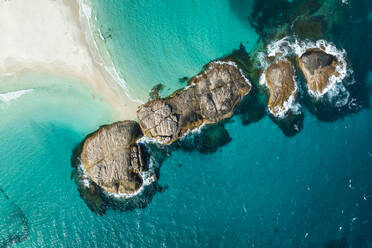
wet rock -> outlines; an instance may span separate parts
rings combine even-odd
[[[298,60],[299,68],[301,69],[306,80],[307,87],[311,95],[316,96],[321,96],[325,94],[330,83],[329,78],[332,76],[338,76],[339,74],[336,69],[336,68],[340,63],[335,56],[328,54],[322,50],[317,48],[312,49],[308,49]]]
[[[208,154],[216,152],[220,148],[232,141],[232,139],[227,131],[224,126],[224,123],[220,122],[216,124],[209,125],[201,130],[201,132],[195,133],[192,134],[179,141],[174,143],[176,149],[179,148],[189,152],[193,151],[197,151],[204,154]]]
[[[272,114],[276,117],[283,117],[288,115],[288,111],[290,111],[294,104],[296,104],[298,96],[298,91],[296,83],[294,80],[294,70],[293,66],[291,62],[287,60],[282,60],[278,62],[272,64],[264,71],[266,82],[270,92],[269,97],[268,108],[271,114]]]
[[[169,144],[175,141],[181,137],[188,131],[200,127],[203,123],[208,124],[215,123],[232,116],[237,105],[241,100],[251,89],[251,85],[236,65],[231,62],[212,62],[207,65],[207,69],[189,81],[189,86],[182,90],[175,92],[172,96],[162,99],[151,101],[139,107],[137,115],[140,125],[145,135],[158,141],[164,144]]]
[[[104,190],[110,192],[124,194],[130,194],[136,192],[142,185],[142,178],[139,173],[147,170],[144,153],[140,145],[136,144],[136,141],[143,136],[141,129],[135,121],[123,121],[114,123],[110,125],[104,126],[87,137],[84,142],[81,155],[81,159],[86,173],[92,181]]]

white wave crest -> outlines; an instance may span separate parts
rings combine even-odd
[[[192,135],[199,134],[201,133],[203,128],[206,127],[207,124],[203,123],[200,126],[195,128],[191,130],[187,130],[187,132],[185,132],[179,140],[182,140],[186,138],[187,136]]]
[[[293,75],[293,81],[295,85],[295,87],[287,101],[283,102],[283,106],[276,106],[272,111],[269,107],[268,110],[271,114],[277,118],[282,119],[286,118],[290,110],[295,115],[301,114],[301,105],[297,102],[296,98],[297,92],[298,94],[298,89],[296,77],[297,76]],[[259,84],[265,87],[269,90],[269,87],[266,78],[265,73],[263,72],[260,77],[259,82]]]
[[[144,144],[144,145],[148,144],[163,145],[164,145],[164,144],[157,140],[156,139],[145,136],[144,136],[138,140],[137,143],[138,144]]]
[[[257,56],[259,63],[257,66],[262,69],[265,70],[270,64],[270,62],[268,60],[267,54],[263,52],[258,52]]]
[[[24,90],[13,91],[9,92],[0,94],[0,101],[5,102],[3,103],[8,103],[13,100],[17,99],[22,96],[26,94],[30,93],[34,91],[34,89],[26,89]]]
[[[94,59],[94,62],[101,66],[110,77],[115,82],[123,89],[128,98],[135,102],[143,104],[143,101],[130,95],[128,87],[126,82],[120,75],[115,66],[107,49],[103,43],[100,47],[97,43],[97,41],[95,38],[95,33],[99,37],[101,41],[106,41],[102,33],[97,24],[97,17],[93,15],[93,11],[91,6],[88,0],[78,0],[80,22],[85,32],[85,36]]]
[[[108,196],[120,199],[126,199],[139,195],[144,191],[145,187],[149,186],[150,185],[157,180],[155,172],[155,169],[159,166],[156,162],[152,157],[150,157],[147,171],[141,172],[138,174],[142,177],[143,182],[140,188],[135,192],[129,194],[123,193],[116,193],[108,192],[104,190],[101,191]],[[81,162],[78,167],[78,169],[80,173],[80,180],[83,186],[87,188],[91,187],[91,180],[89,176],[87,174],[84,164]]]
[[[130,194],[120,193],[116,193],[108,192],[104,191],[104,193],[111,197],[113,197],[119,199],[126,199],[131,198],[140,194],[143,193],[144,189],[153,183],[157,181],[157,178],[155,173],[155,169],[159,166],[155,160],[151,157],[148,166],[148,170],[143,172],[138,173],[141,177],[143,181],[141,187],[135,192]]]
[[[352,79],[347,83],[345,79],[351,76],[353,72],[352,68],[347,66],[346,57],[346,51],[343,49],[339,49],[331,42],[324,40],[319,40],[315,42],[308,40],[301,41],[294,37],[285,37],[271,43],[267,46],[267,55],[274,57],[277,61],[293,55],[300,57],[309,49],[316,48],[320,49],[327,53],[336,57],[339,63],[336,67],[337,74],[328,78],[329,82],[322,92],[314,92],[308,89],[308,93],[316,99],[319,99],[325,97],[331,102],[335,102],[335,107],[340,107],[341,104],[346,105],[349,99],[349,93],[344,85],[348,85],[354,83]],[[259,59],[264,66],[266,62],[264,58]],[[345,97],[340,100],[340,96]]]

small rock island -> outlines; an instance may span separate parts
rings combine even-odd
[[[287,60],[283,60],[271,64],[264,72],[266,82],[270,92],[269,97],[268,108],[270,113],[276,117],[283,117],[287,114],[290,109],[291,105],[291,101],[297,101],[298,95],[298,89],[296,83],[294,79],[294,70],[293,66],[291,62]]]
[[[298,62],[299,66],[305,77],[309,93],[312,95],[317,97],[322,96],[328,91],[330,83],[329,80],[331,76],[338,76],[339,74],[336,69],[336,67],[342,64],[338,61],[336,57],[332,55],[327,53],[321,49],[317,48],[312,49],[308,49],[302,56],[298,58]]]
[[[140,145],[136,144],[137,140],[143,136],[142,132],[136,121],[121,121],[102,127],[87,137],[84,142],[81,156],[81,160],[87,174],[93,182],[107,192],[122,194],[131,194],[139,190],[142,185],[142,177],[139,173],[147,170],[144,152]]]
[[[189,86],[182,90],[176,92],[168,98],[153,100],[139,107],[137,114],[139,123],[145,135],[156,140],[161,143],[165,144],[169,144],[177,140],[189,131],[199,127],[203,124],[210,124],[215,123],[232,116],[237,105],[242,99],[251,89],[251,85],[248,80],[234,62],[222,62],[216,61],[207,65],[207,69],[189,81]]]

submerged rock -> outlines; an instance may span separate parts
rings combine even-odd
[[[232,116],[237,105],[246,94],[250,91],[251,87],[249,82],[235,64],[231,62],[211,62],[208,66],[206,70],[189,81],[190,85],[184,89],[176,92],[172,96],[162,99],[151,101],[139,107],[137,115],[140,125],[145,135],[158,141],[164,144],[169,144],[177,140],[190,130],[197,128],[203,124],[208,124],[215,123]]]
[[[114,123],[110,125],[104,126],[87,137],[84,142],[81,155],[81,159],[87,175],[96,184],[104,190],[108,192],[123,194],[130,194],[136,192],[142,186],[143,180],[140,173],[147,170],[144,153],[140,145],[135,142],[143,136],[142,132],[138,124],[134,121],[123,121]]]
[[[277,117],[283,117],[287,115],[289,111],[293,108],[296,103],[298,96],[298,89],[296,83],[294,79],[294,70],[293,66],[291,62],[287,60],[283,60],[272,64],[265,70],[264,74],[266,81],[267,86],[270,92],[269,97],[268,108],[271,114]]]
[[[327,92],[329,88],[332,83],[329,79],[333,76],[338,76],[339,74],[336,68],[340,63],[335,56],[329,54],[318,48],[314,48],[312,49],[308,49],[298,60],[298,64],[304,75],[308,89],[309,93],[314,96],[318,97],[323,95]]]
[[[4,192],[2,188],[0,188],[0,247],[10,247],[17,243],[21,242],[27,239],[29,234],[29,225],[28,220],[22,209],[10,199],[8,195]]]

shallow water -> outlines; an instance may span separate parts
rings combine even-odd
[[[167,0],[163,1],[151,0],[99,1],[93,0],[93,7],[97,15],[100,30],[106,39],[106,44],[114,63],[121,75],[126,80],[130,93],[145,101],[152,87],[160,83],[165,85],[162,95],[167,95],[177,89],[182,88],[186,84],[178,82],[180,78],[193,76],[201,70],[202,66],[212,60],[230,53],[234,48],[238,48],[240,43],[244,43],[248,49],[254,47],[258,37],[252,28],[249,28],[248,20],[243,22],[238,19],[230,7],[228,0],[216,1],[203,1],[183,0],[179,1]],[[251,2],[243,8],[249,13]]]
[[[369,48],[371,35],[364,31],[371,27],[370,6],[366,1],[353,2],[341,6],[345,9],[343,26],[350,32],[333,32],[327,36],[338,46],[347,50],[349,62],[353,66],[356,82],[350,90],[361,107],[353,114],[346,112],[332,119],[309,112],[305,105],[303,130],[293,137],[286,137],[278,126],[266,115],[258,122],[243,125],[241,120],[246,116],[238,115],[224,125],[232,140],[210,155],[177,149],[162,165],[159,182],[164,192],[157,193],[146,208],[123,212],[109,208],[105,215],[100,216],[90,210],[81,198],[72,175],[73,170],[70,159],[72,151],[83,138],[99,126],[113,121],[109,108],[95,95],[72,79],[36,74],[2,77],[0,94],[28,89],[34,89],[6,103],[0,100],[0,185],[10,200],[4,200],[0,194],[0,222],[6,219],[15,230],[22,230],[20,219],[11,220],[8,213],[17,205],[27,219],[29,235],[25,241],[17,243],[16,247],[254,247],[371,247],[372,241],[372,111],[370,107],[370,90],[372,86],[371,55],[366,49],[362,55],[353,44],[360,39],[360,47]],[[237,48],[241,42],[249,41],[248,49],[253,48],[261,31],[259,26],[254,32],[248,21],[253,1],[127,1],[94,2],[99,8],[97,14],[104,31],[112,27],[112,36],[106,42],[116,65],[126,80],[133,93],[145,100],[151,87],[160,82],[166,85],[165,94],[184,85],[178,82],[179,77],[195,75],[210,60],[224,55]],[[0,233],[0,246],[9,231],[2,229]],[[280,18],[268,23],[276,25]],[[290,1],[295,4],[303,1]]]

